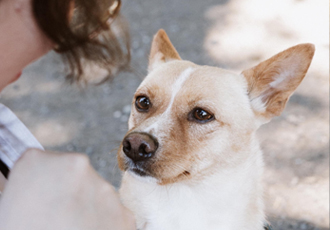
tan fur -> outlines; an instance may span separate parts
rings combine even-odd
[[[309,67],[315,51],[315,48],[313,44],[301,44],[290,48],[276,55],[252,68],[242,72],[248,82],[248,91],[250,98],[254,98],[262,96],[262,101],[266,103],[266,111],[260,114],[268,119],[272,118],[274,116],[278,116],[282,113],[289,98],[304,78]],[[281,89],[277,89],[269,86],[280,74],[291,66],[295,65],[290,76]]]
[[[201,97],[205,100],[210,99],[221,92],[210,93],[209,91],[199,90],[195,90],[205,88],[207,84],[211,84],[215,80],[203,75],[206,73],[213,75],[218,75],[219,69],[212,69],[204,67],[199,67],[186,83],[185,91],[179,93],[187,95],[180,97],[176,104],[188,105],[186,108],[176,107],[171,111],[173,119],[168,130],[164,130],[167,134],[163,141],[165,144],[161,145],[157,156],[149,167],[150,171],[158,179],[160,184],[165,184],[177,182],[183,179],[187,179],[186,172],[190,172],[190,166],[201,157],[189,154],[199,148],[205,140],[213,136],[220,127],[226,126],[226,129],[230,129],[231,125],[219,116],[210,129],[194,131],[188,122],[186,116],[181,116],[186,114],[195,107],[200,105],[206,108],[206,103],[196,103]],[[143,131],[143,124],[154,117],[160,116],[167,108],[170,100],[170,96],[168,90],[173,83],[184,69],[191,66],[196,68],[198,67],[189,62],[184,63],[180,62],[180,68],[174,60],[170,64],[171,68],[161,69],[162,74],[158,74],[159,70],[155,70],[154,75],[147,84],[138,89],[133,100],[133,111],[131,115],[132,123],[139,125],[131,128],[128,133],[136,131]],[[147,95],[153,104],[149,113],[136,113],[134,107],[135,99],[142,95]],[[125,157],[120,154],[118,156],[119,167],[125,171]],[[218,108],[209,106],[209,111],[216,111]],[[204,84],[197,83],[196,79],[203,80]],[[164,76],[176,76],[172,78],[161,78]],[[189,97],[190,94],[195,94],[194,98]],[[221,81],[220,76],[218,81]],[[152,130],[150,133],[153,134]]]
[[[166,62],[172,60],[181,60],[181,58],[169,39],[165,31],[161,29],[157,33],[154,37],[154,38],[151,49],[149,59],[149,71],[151,71],[154,65],[158,62]]]
[[[314,51],[313,45],[309,44],[298,45],[280,53],[253,68],[246,70],[240,75],[219,68],[207,66],[199,66],[191,62],[182,60],[164,31],[160,30],[154,37],[151,50],[148,75],[138,88],[133,99],[128,134],[135,132],[145,132],[157,138],[159,146],[154,156],[143,163],[143,171],[156,182],[146,181],[129,170],[133,162],[125,156],[121,146],[118,152],[119,167],[125,172],[120,192],[124,203],[135,213],[139,227],[144,230],[168,230],[205,229],[216,230],[221,229],[232,230],[237,229],[262,230],[264,220],[261,177],[263,169],[263,160],[256,136],[256,132],[263,120],[279,115],[284,108],[287,101],[304,77],[310,64]],[[201,108],[214,115],[214,120],[204,123],[200,123],[190,119],[190,114],[196,108]],[[139,112],[135,107],[135,99],[141,96],[148,97],[152,105],[147,112]],[[169,211],[178,213],[172,217]],[[207,212],[206,216],[199,218]]]

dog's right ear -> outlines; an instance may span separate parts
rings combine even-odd
[[[150,53],[149,62],[149,66],[148,68],[149,72],[156,68],[158,66],[169,61],[174,60],[181,60],[181,59],[178,53],[172,44],[169,38],[166,33],[163,29],[160,29],[154,37],[153,40]]]

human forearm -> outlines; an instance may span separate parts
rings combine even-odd
[[[1,230],[28,230],[32,229],[37,230],[56,230],[60,229],[99,230],[131,230],[135,229],[133,217],[121,204],[117,194],[113,187],[102,179],[91,166],[87,157],[83,155],[71,153],[63,154],[49,152],[45,152],[38,150],[29,150],[16,164],[12,171],[0,202],[0,216]]]

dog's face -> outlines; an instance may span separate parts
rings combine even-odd
[[[137,173],[145,174],[155,177],[163,183],[167,183],[189,178],[196,178],[196,175],[202,175],[207,168],[228,164],[245,156],[227,156],[233,151],[238,151],[244,144],[248,144],[249,138],[254,128],[253,121],[253,114],[246,91],[246,83],[242,77],[217,68],[197,66],[189,62],[177,60],[167,63],[151,72],[136,92],[133,100],[131,116],[129,122],[129,131],[127,137],[133,136],[132,139],[139,139],[141,135],[151,135],[150,142],[155,142],[158,148],[150,159],[137,161],[135,167],[132,159],[126,156],[123,150],[119,152],[119,161],[122,169],[135,169]],[[123,143],[125,148],[125,140]]]
[[[238,75],[222,69],[208,66],[199,66],[187,61],[182,61],[163,30],[154,37],[150,58],[149,74],[137,90],[133,99],[131,115],[129,121],[129,130],[118,152],[118,160],[120,168],[141,177],[149,176],[155,178],[159,184],[166,184],[184,180],[198,180],[215,171],[237,166],[253,153],[244,150],[251,144],[251,137],[259,125],[267,121],[272,117],[280,114],[284,107],[289,97],[305,75],[314,52],[313,45],[307,45],[283,52],[261,64]]]

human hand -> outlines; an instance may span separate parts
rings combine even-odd
[[[108,230],[112,229],[117,230],[131,230],[135,229],[135,225],[132,215],[122,205],[114,188],[100,177],[92,167],[89,162],[88,158],[84,155],[74,153],[62,154],[32,149],[24,154],[21,159],[17,161],[11,173],[0,201],[0,221],[2,230],[59,230]]]

